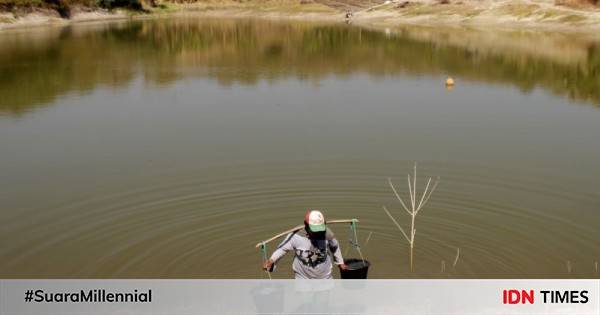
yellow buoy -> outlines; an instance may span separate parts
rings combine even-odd
[[[452,77],[448,77],[445,82],[445,84],[447,87],[454,86],[455,83]]]

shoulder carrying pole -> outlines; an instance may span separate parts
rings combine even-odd
[[[300,225],[293,228],[280,233],[266,240],[260,242],[256,244],[255,248],[266,248],[266,244],[277,239],[286,235],[300,230],[304,228],[304,225]],[[358,219],[342,219],[338,220],[334,220],[326,221],[326,224],[330,224],[349,223],[355,226],[358,221],[359,223]]]

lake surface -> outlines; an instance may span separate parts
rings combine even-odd
[[[253,244],[301,223],[307,208],[322,209],[328,219],[359,218],[359,236],[365,257],[371,261],[370,278],[599,278],[596,262],[600,261],[600,42],[585,35],[416,28],[370,29],[351,25],[185,17],[0,32],[0,278],[97,278],[267,278],[260,269],[261,257]],[[428,177],[440,177],[440,185],[416,220],[415,273],[408,272],[408,244],[381,208],[385,205],[408,230],[409,220],[386,182],[390,176],[403,196],[408,200],[407,174],[418,161],[418,188],[422,192]],[[332,225],[347,257],[358,257],[348,244],[349,230],[346,225]],[[279,265],[274,277],[291,277],[290,256]],[[444,82],[449,74],[457,81],[454,90],[445,89]],[[453,267],[458,247],[461,255]]]

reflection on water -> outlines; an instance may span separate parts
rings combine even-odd
[[[452,74],[462,79],[513,84],[523,91],[529,91],[538,86],[559,95],[596,104],[600,103],[600,42],[570,34],[479,32],[464,30],[443,30],[416,28],[397,29],[393,34],[347,26],[304,23],[289,24],[264,21],[190,19],[143,21],[18,33],[0,34],[0,92],[4,97],[0,110],[6,113],[19,113],[48,103],[56,97],[72,91],[88,91],[99,85],[124,86],[140,73],[147,82],[162,85],[187,77],[210,77],[225,85],[234,83],[255,84],[261,79],[274,80],[290,76],[303,79],[319,79],[331,74],[346,75],[359,72],[379,76],[401,73],[422,74]]]
[[[600,180],[598,136],[600,132],[600,45],[589,38],[573,35],[406,28],[387,33],[346,25],[190,18],[140,21],[0,33],[0,278],[69,277],[261,278],[260,257],[253,244],[300,222],[306,208],[322,208],[330,218],[360,217],[359,240],[373,235],[362,251],[371,262],[370,276],[377,278],[432,277],[548,278],[599,277],[593,263],[600,260]],[[401,188],[415,160],[423,176],[441,176],[441,183],[426,209],[418,216],[414,275],[408,272],[407,245],[380,207],[386,204],[403,224],[408,223],[386,182],[391,175]],[[346,251],[349,228],[336,225],[335,231]],[[289,256],[279,267],[275,277],[290,277]],[[456,88],[447,92],[443,83],[449,74],[457,80]],[[458,247],[461,259],[451,267]]]

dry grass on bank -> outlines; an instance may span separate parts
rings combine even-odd
[[[162,0],[161,3],[180,9],[184,11],[188,10],[195,11],[218,11],[229,10],[250,11],[258,13],[264,13],[275,12],[287,14],[320,13],[331,14],[340,13],[333,8],[322,4],[312,0],[253,0],[249,1],[233,0]]]
[[[555,0],[555,4],[561,6],[565,6],[575,8],[583,9],[588,8],[594,6],[599,6],[600,8],[600,0]]]
[[[65,20],[73,15],[72,20],[85,20],[87,15],[99,14],[94,19],[110,18],[112,8],[124,8],[128,10],[119,10],[116,15],[129,16],[141,13],[153,13],[157,14],[183,12],[195,12],[212,15],[259,17],[284,17],[306,19],[343,20],[345,13],[349,10],[354,12],[353,23],[391,26],[403,24],[436,25],[492,25],[517,28],[540,27],[561,29],[594,30],[600,29],[600,0],[204,0],[203,0],[0,0],[0,24],[12,24],[19,20],[25,24],[32,23],[20,18],[29,14],[40,16],[59,15]],[[43,18],[38,18],[38,24],[43,24]]]
[[[11,12],[16,16],[25,15],[34,12],[56,11],[62,18],[70,18],[74,9],[88,11],[101,8],[111,10],[117,8],[124,8],[136,11],[144,11],[146,7],[150,7],[154,6],[154,0],[0,0],[0,11]]]
[[[16,18],[32,13],[38,13],[42,15],[49,15],[55,11],[63,18],[70,18],[73,11],[93,11],[99,9],[113,10],[118,8],[128,10],[132,12],[151,13],[166,13],[178,11],[242,11],[262,13],[276,12],[286,14],[320,13],[327,14],[337,14],[337,10],[329,6],[310,0],[191,0],[0,0],[0,12],[12,14]],[[5,15],[0,14],[0,23],[10,23]]]

